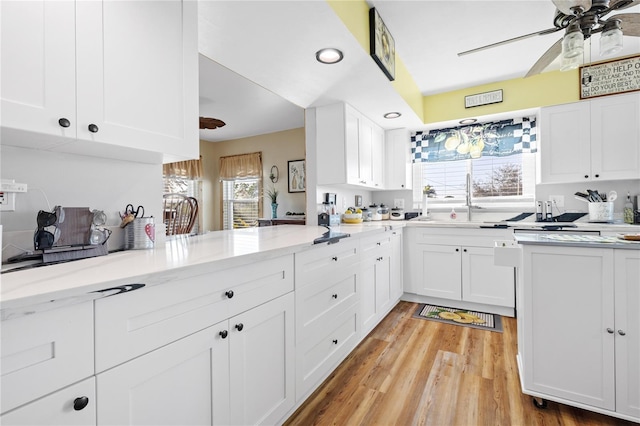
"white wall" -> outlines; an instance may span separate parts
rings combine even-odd
[[[146,164],[78,155],[28,149],[0,145],[0,175],[2,179],[11,179],[28,185],[28,193],[16,193],[16,210],[12,212],[0,212],[0,219],[5,237],[13,233],[22,235],[18,241],[12,238],[4,238],[5,247],[9,243],[33,250],[32,236],[36,226],[36,218],[38,210],[50,210],[56,205],[104,210],[108,219],[107,225],[116,229],[108,244],[110,249],[121,242],[122,236],[118,235],[120,220],[119,214],[128,203],[145,206],[145,216],[153,216],[159,219],[162,208],[162,164]],[[3,258],[17,254],[19,250],[15,247],[10,246],[2,248]],[[156,225],[162,221],[156,220]],[[27,236],[26,241],[22,234]]]

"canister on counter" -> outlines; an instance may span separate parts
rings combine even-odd
[[[390,211],[388,207],[386,205],[382,204],[381,204],[379,208],[379,211],[381,216],[381,220],[389,220],[390,218]]]

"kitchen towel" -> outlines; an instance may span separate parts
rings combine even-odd
[[[413,317],[423,319],[427,319],[456,325],[460,325],[497,332],[503,332],[501,317],[498,315],[462,309],[438,306],[426,304],[420,304]]]

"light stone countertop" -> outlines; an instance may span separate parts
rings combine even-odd
[[[197,236],[180,236],[168,238],[164,246],[145,250],[131,250],[112,253],[102,256],[62,263],[6,272],[0,275],[0,308],[3,320],[7,318],[7,313],[26,307],[51,304],[70,303],[98,298],[118,292],[117,290],[99,292],[102,290],[139,283],[154,285],[173,279],[199,275],[218,270],[247,264],[259,260],[264,260],[313,248],[313,241],[327,231],[324,227],[293,225],[275,226],[212,232]],[[389,225],[380,223],[375,225],[334,229],[332,231],[349,233],[353,237],[385,230]]]
[[[574,234],[556,234],[552,233],[538,234],[519,233],[514,235],[515,241],[520,244],[526,244],[571,247],[606,248],[621,249],[640,250],[640,242],[621,239],[615,236],[580,235]]]

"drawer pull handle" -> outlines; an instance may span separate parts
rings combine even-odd
[[[338,297],[338,295],[336,294],[332,294],[332,298],[337,299]]]
[[[338,261],[338,257],[337,256],[333,256],[332,259],[334,261]]]
[[[74,410],[79,411],[83,409],[87,406],[89,402],[89,398],[85,396],[81,396],[83,397],[79,397],[74,400],[73,405]]]
[[[614,330],[610,328],[607,328],[606,330],[609,334],[613,334],[614,332]]]
[[[234,294],[235,293],[231,290],[227,291],[226,290],[225,294],[229,299],[233,298]]]
[[[103,293],[106,295],[102,297],[107,297],[136,290],[145,287],[145,284],[139,283],[133,284],[127,284],[120,286],[103,289],[95,291],[97,293]],[[116,292],[109,294],[106,294],[113,291]]]
[[[242,331],[244,327],[245,326],[241,323],[237,324],[236,323],[235,327],[238,331]]]
[[[332,342],[334,343],[332,344],[338,344],[338,340],[336,339],[335,338]]]
[[[622,336],[624,336],[627,334],[622,330],[618,330],[618,334]]]
[[[66,128],[70,127],[70,121],[66,118],[60,118],[58,121],[59,125],[64,128]]]
[[[223,330],[219,332],[219,336],[220,335],[222,339],[224,339],[228,336],[228,332],[227,330]]]
[[[379,242],[375,243],[379,246],[381,245],[381,242]]]

